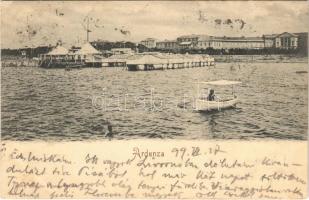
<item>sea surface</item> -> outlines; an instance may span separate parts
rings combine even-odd
[[[38,140],[61,141],[121,139],[125,140],[146,138],[169,139],[197,139],[201,140],[220,139],[262,140],[269,139],[306,140],[308,124],[308,73],[296,73],[296,71],[308,71],[308,63],[217,63],[215,67],[207,67],[158,71],[146,71],[132,72],[119,68],[89,68],[67,71],[63,69],[44,69],[32,67],[7,67],[1,69],[1,134],[3,140]],[[196,82],[201,81],[219,80],[220,79],[235,80],[243,82],[234,88],[241,101],[236,108],[220,111],[202,113],[194,110],[194,99],[197,95],[198,91]],[[214,87],[216,94],[221,97],[232,89],[228,85],[225,89]]]

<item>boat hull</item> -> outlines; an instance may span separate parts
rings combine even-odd
[[[238,102],[239,104],[239,99],[237,98],[233,98],[235,99],[224,101],[209,101],[201,99],[197,99],[196,102],[196,110],[199,111],[209,111],[218,110],[220,111],[222,109],[231,108],[235,107]]]

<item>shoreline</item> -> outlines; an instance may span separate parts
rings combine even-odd
[[[227,63],[236,62],[255,63],[308,63],[308,56],[287,55],[285,55],[279,54],[281,55],[212,55],[217,63]]]
[[[288,55],[284,55],[281,54],[277,55],[209,55],[215,59],[215,63],[230,63],[234,62],[247,63],[308,63],[308,56]],[[9,57],[3,56],[1,62],[1,67],[38,67],[38,63],[39,61],[35,59],[18,57]]]

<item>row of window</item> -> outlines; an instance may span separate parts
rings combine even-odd
[[[280,42],[282,43],[278,42],[276,44],[277,47],[284,46],[288,46],[286,47],[292,46],[290,47],[294,46],[293,47],[297,45],[297,43],[293,41],[289,42]]]
[[[199,45],[197,46],[204,47],[209,47],[213,46],[214,47],[229,46],[233,46],[250,47],[263,47],[264,45],[263,41],[262,43],[251,43],[245,42],[247,43],[240,42],[242,43],[234,42],[211,42],[213,43],[207,42],[202,42],[197,44]]]
[[[178,38],[177,41],[182,42],[191,42],[196,41],[199,39],[197,38]]]
[[[233,48],[237,47],[242,48],[256,48],[271,47],[273,44],[273,42],[266,42],[268,43],[260,42],[218,42],[214,41],[210,42],[204,41],[206,42],[198,42],[197,47],[202,48],[212,47],[215,48],[222,48],[220,47],[227,48]],[[289,46],[293,47],[297,46],[297,41],[292,40],[288,40],[285,38],[281,38],[281,42],[280,40],[275,42],[277,47],[284,46],[289,47]],[[174,43],[157,43],[156,47],[157,46],[159,48],[177,48],[178,45]]]

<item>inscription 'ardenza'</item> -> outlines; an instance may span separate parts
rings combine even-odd
[[[155,159],[157,157],[163,157],[165,156],[164,152],[158,152],[150,151],[147,149],[144,151],[140,150],[138,147],[134,147],[133,150],[133,156],[136,157],[143,158],[148,157],[152,157],[150,158]]]

